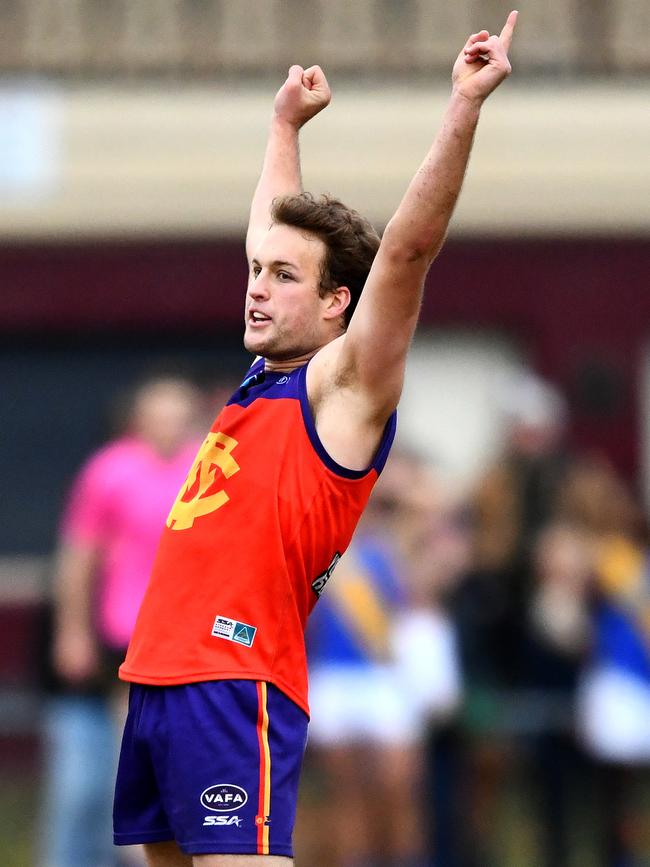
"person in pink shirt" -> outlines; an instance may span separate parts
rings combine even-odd
[[[60,689],[49,705],[46,723],[46,771],[43,864],[53,867],[100,866],[116,864],[111,835],[112,786],[117,748],[117,718],[125,716],[127,693],[115,674],[128,644],[167,514],[198,448],[201,404],[199,391],[186,379],[167,377],[148,380],[133,392],[126,433],[95,452],[82,467],[71,488],[62,523],[54,586],[54,625],[52,661]]]

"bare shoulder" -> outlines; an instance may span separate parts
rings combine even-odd
[[[389,407],[378,413],[371,396],[366,395],[353,376],[349,374],[341,364],[344,334],[321,349],[309,363],[306,382],[308,398],[318,436],[331,458],[342,466],[355,471],[364,470],[370,466],[380,445],[385,428],[394,408]]]

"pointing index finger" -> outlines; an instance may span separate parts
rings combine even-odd
[[[518,16],[518,11],[515,10],[510,13],[500,34],[500,39],[507,53],[508,49],[509,50]]]

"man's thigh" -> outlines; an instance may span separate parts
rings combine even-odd
[[[200,855],[192,857],[183,854],[176,844],[172,842],[148,844],[144,847],[146,855],[148,867],[259,867],[262,861],[265,867],[291,867],[293,860],[285,857],[269,856],[225,855]]]
[[[192,867],[192,857],[183,853],[179,848],[175,841],[165,841],[165,842],[146,844],[143,847],[146,859],[147,867]]]
[[[193,867],[290,867],[294,864],[293,859],[277,856],[218,855],[206,855],[202,856],[194,856]]]

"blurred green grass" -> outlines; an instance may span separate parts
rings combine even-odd
[[[34,845],[39,812],[40,792],[38,779],[31,771],[21,774],[13,770],[9,775],[3,773],[2,785],[0,785],[0,862],[3,867],[41,867],[36,862],[36,855]]]

